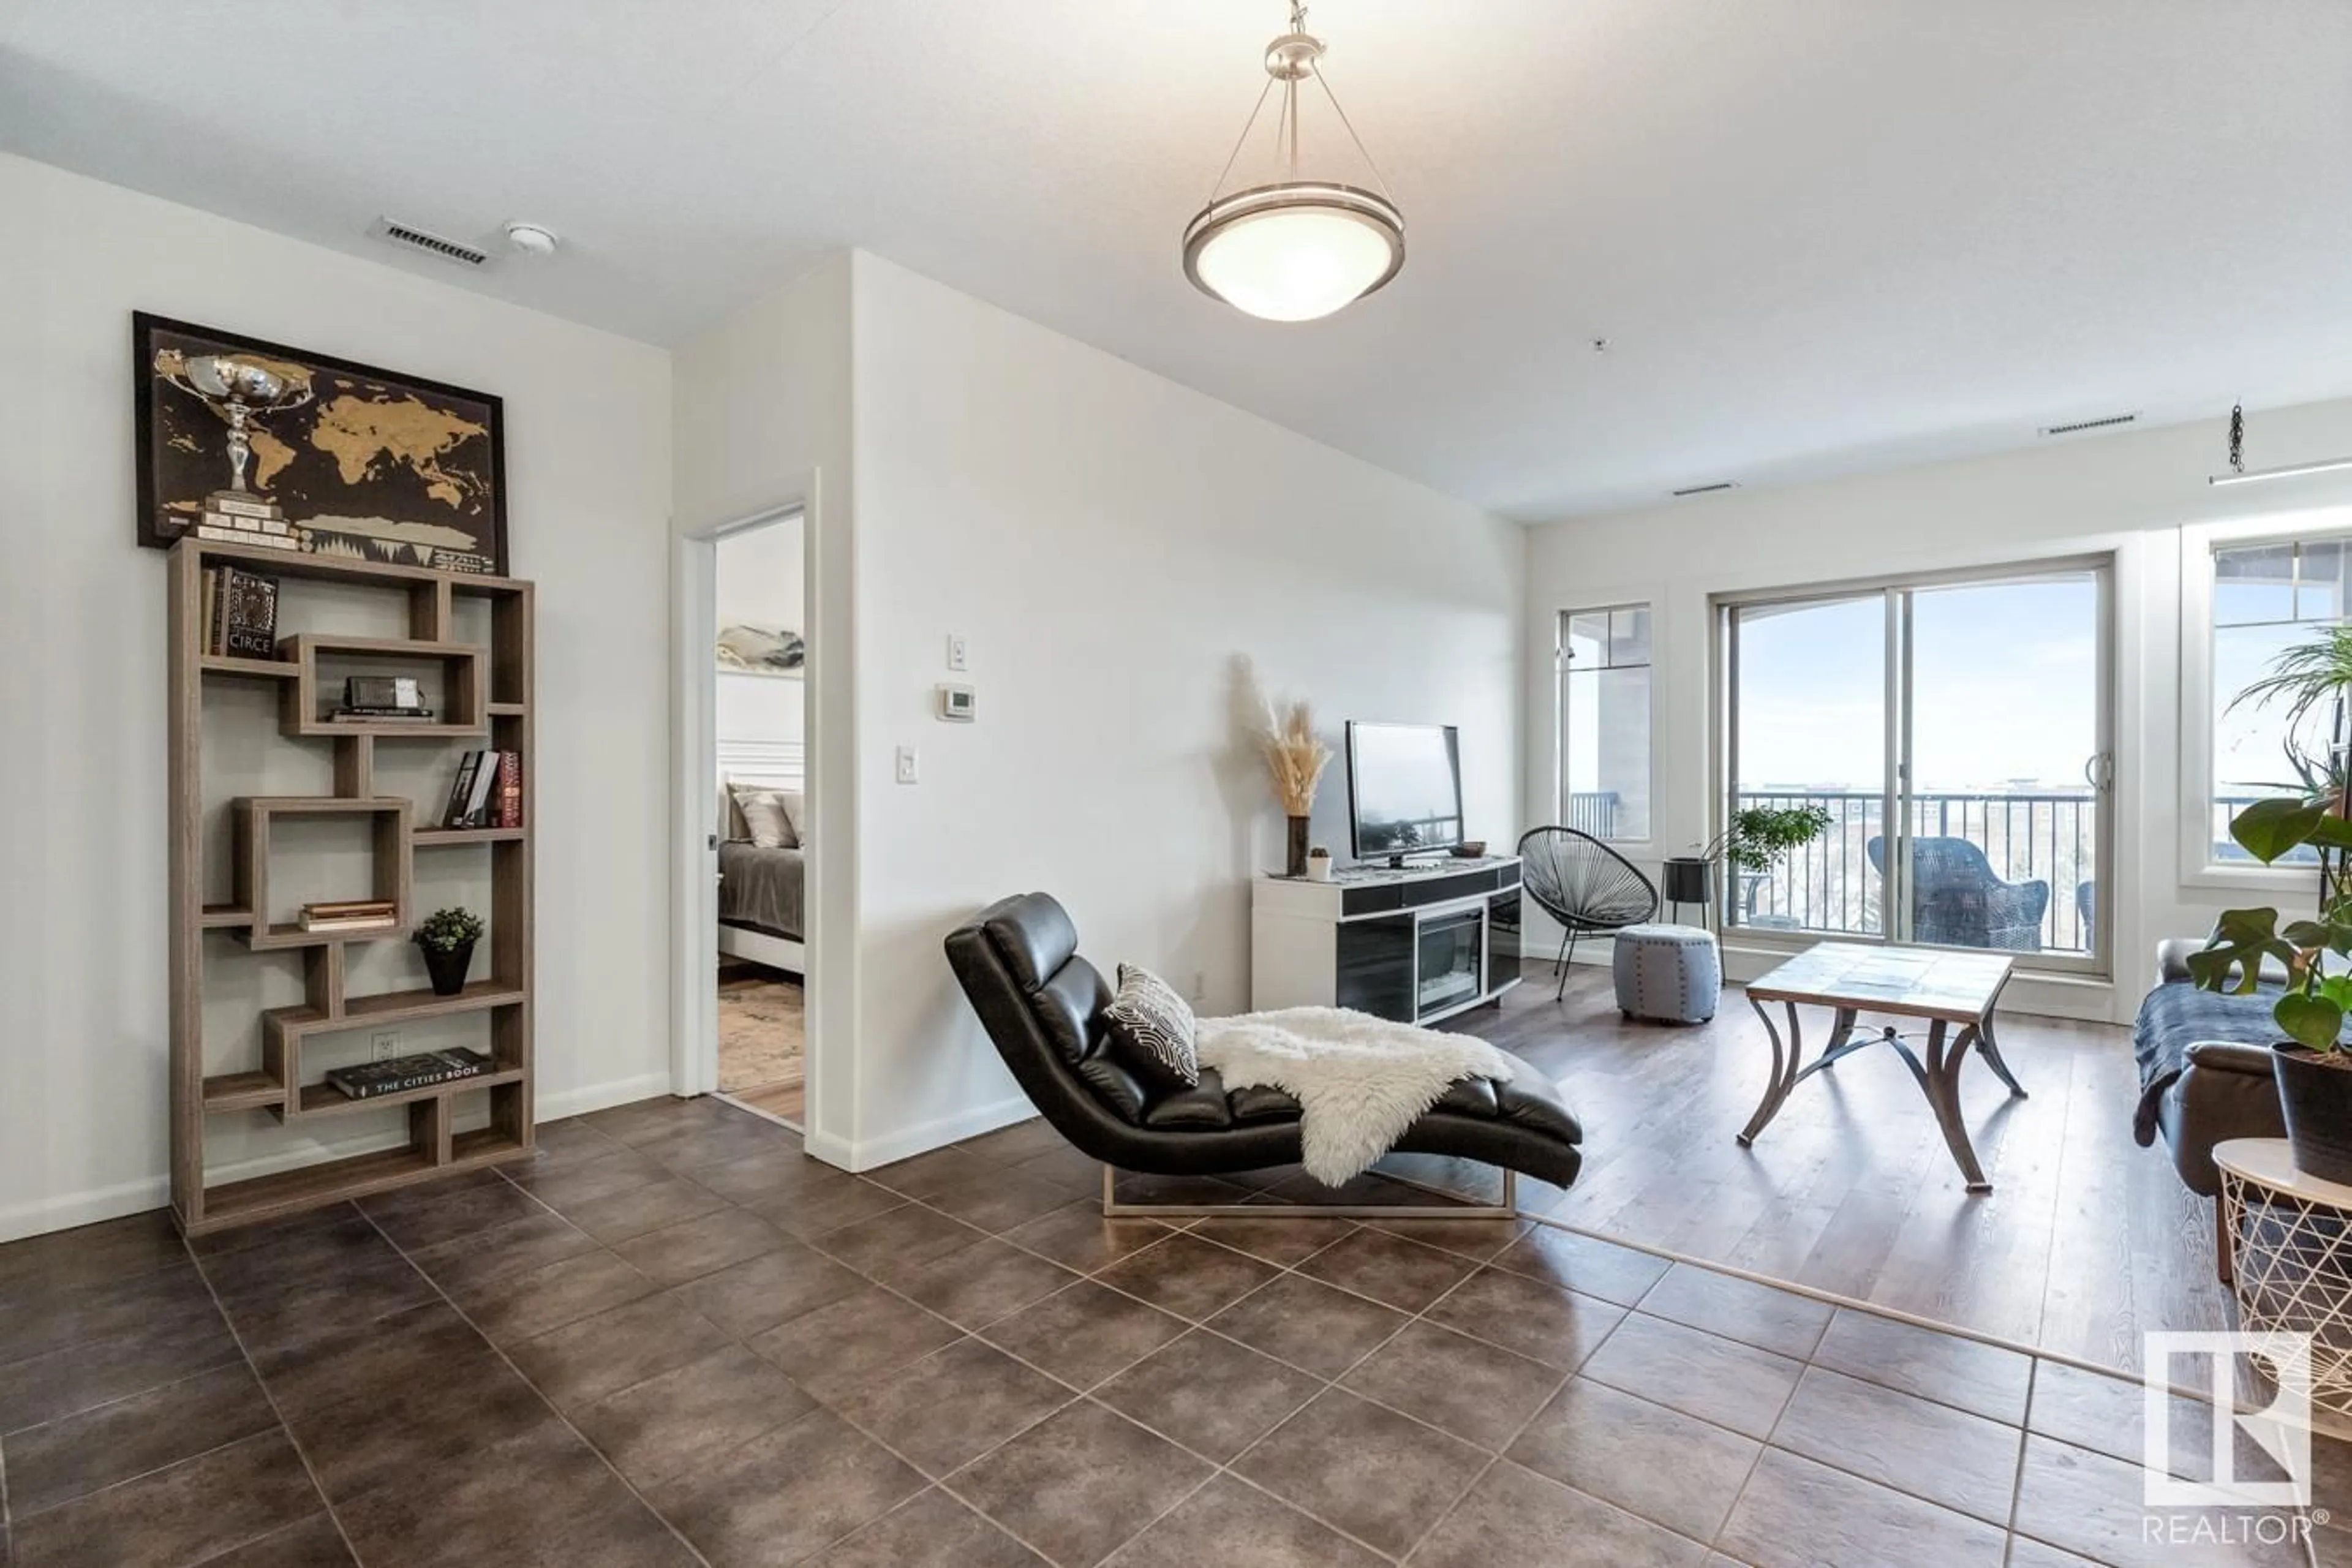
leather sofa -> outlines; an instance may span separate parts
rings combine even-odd
[[[2187,1186],[2201,1195],[2218,1196],[2221,1178],[2211,1157],[2214,1145],[2234,1138],[2283,1138],[2284,1128],[2268,1047],[2280,1034],[2271,1014],[2284,973],[2266,963],[2259,992],[2241,996],[2198,990],[2190,980],[2185,959],[2204,944],[2177,938],[2158,943],[2155,985],[2143,1001],[2133,1034],[2143,1092],[2134,1128],[2137,1141],[2145,1147],[2161,1133],[2175,1168]]]
[[[1107,1047],[1106,1009],[1114,992],[1102,974],[1077,952],[1078,936],[1065,908],[1045,893],[1030,893],[1000,900],[960,925],[944,943],[950,966],[1007,1067],[1042,1115],[1080,1152],[1118,1170],[1156,1175],[1202,1175],[1282,1166],[1301,1160],[1300,1107],[1289,1094],[1262,1087],[1227,1091],[1211,1068],[1195,1089],[1153,1097]],[[1463,1157],[1566,1186],[1580,1171],[1581,1128],[1548,1076],[1530,1066],[1507,1084],[1481,1079],[1458,1082],[1398,1141],[1399,1150]]]

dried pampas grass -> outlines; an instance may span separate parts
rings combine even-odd
[[[1316,731],[1310,704],[1301,700],[1281,710],[1270,700],[1265,702],[1257,742],[1271,775],[1276,797],[1286,815],[1294,817],[1308,816],[1322,775],[1333,754]]]

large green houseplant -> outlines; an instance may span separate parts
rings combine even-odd
[[[1672,903],[1694,903],[1704,907],[1713,903],[1712,868],[1719,861],[1743,872],[1768,873],[1791,851],[1817,838],[1832,823],[1832,812],[1819,804],[1790,806],[1751,805],[1734,812],[1727,827],[1693,856],[1669,858],[1665,862],[1665,898]]]
[[[2238,813],[2230,825],[2231,838],[2255,859],[2269,866],[2306,847],[2315,854],[2319,873],[2319,900],[2314,918],[2284,921],[2274,907],[2231,909],[2221,913],[2205,948],[2187,961],[2193,983],[2211,991],[2252,995],[2263,984],[2263,963],[2274,960],[2282,974],[2272,1017],[2285,1038],[2273,1048],[2273,1064],[2294,1162],[2306,1174],[2352,1184],[2352,1055],[2342,1037],[2347,1013],[2352,1013],[2352,970],[2328,960],[2352,961],[2352,895],[2345,873],[2352,859],[2352,796],[2347,796],[2345,736],[2352,689],[2352,626],[2329,626],[2275,658],[2270,673],[2241,693],[2232,705],[2285,703],[2291,731],[2323,711],[2338,741],[2317,756],[2288,750],[2301,783],[2289,794],[2257,801]]]

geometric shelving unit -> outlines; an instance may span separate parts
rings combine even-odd
[[[197,1236],[526,1156],[533,1151],[532,845],[536,771],[532,732],[533,589],[528,582],[216,545],[189,538],[170,550],[171,1161],[173,1213],[184,1232]],[[278,693],[279,744],[332,749],[333,795],[251,795],[212,804],[229,818],[228,902],[206,904],[204,687],[215,681],[274,682]],[[369,942],[406,941],[415,921],[415,857],[417,853],[487,855],[490,886],[488,975],[445,997],[427,987],[354,994],[347,984],[352,950]],[[281,617],[309,586],[404,597],[409,636],[397,639],[307,633],[281,639],[275,658],[208,655],[203,648],[203,572],[226,563],[278,579]],[[304,1063],[311,1037],[457,1016],[487,1015],[493,1071],[481,1077],[364,1100],[347,1100]],[[278,830],[295,821],[347,820],[367,835],[373,896],[395,903],[395,924],[362,931],[311,932],[271,918],[270,875],[290,854]],[[522,826],[453,830],[437,827],[442,803],[377,792],[376,751],[381,744],[458,750],[456,742],[522,754]],[[352,1114],[391,1107],[405,1110],[406,1142],[227,1183],[208,1179],[207,1129],[218,1118],[264,1113],[277,1121],[320,1131]],[[261,1012],[247,1066],[207,1074],[204,1006],[207,962],[234,963],[236,952],[301,952],[305,1001]],[[336,682],[321,669],[344,665],[439,674],[439,719],[431,724],[335,722],[325,716]],[[488,602],[488,645],[460,643],[454,635],[459,599]],[[488,1123],[457,1131],[457,1105],[487,1095]]]

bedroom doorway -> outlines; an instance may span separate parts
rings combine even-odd
[[[795,508],[751,518],[718,534],[712,551],[711,752],[705,775],[715,812],[716,959],[707,973],[715,1037],[714,1087],[722,1097],[798,1128],[803,1125],[806,1093],[806,989],[809,963],[806,778],[808,774],[806,551],[803,513]]]

